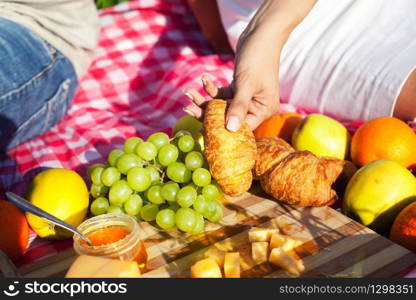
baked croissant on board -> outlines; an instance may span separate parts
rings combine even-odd
[[[236,132],[230,132],[225,127],[225,115],[227,104],[224,100],[210,100],[206,108],[204,118],[204,135],[205,148],[204,152],[207,159],[212,176],[218,183],[226,195],[233,196],[239,196],[248,191],[252,183],[253,177],[260,180],[261,185],[265,192],[277,199],[289,204],[304,206],[323,206],[333,204],[338,198],[337,190],[343,190],[345,186],[356,170],[355,166],[350,162],[328,157],[318,157],[308,151],[297,151],[281,138],[264,138],[256,141],[250,129],[246,123]]]
[[[284,141],[278,138],[265,138],[257,141],[258,155],[255,167],[253,171],[255,176],[260,178],[261,185],[265,192],[277,199],[286,203],[301,206],[321,206],[330,205],[338,199],[337,189],[343,190],[346,184],[355,172],[356,168],[351,162],[328,157],[318,157],[308,151],[296,151],[288,144]]]
[[[239,196],[248,191],[252,183],[252,170],[255,164],[257,149],[255,139],[251,130],[247,124],[243,124],[237,132],[231,132],[225,128],[225,114],[227,105],[226,101],[214,99],[208,102],[204,115],[204,153],[207,159],[212,176],[217,182],[225,193],[230,196]]]

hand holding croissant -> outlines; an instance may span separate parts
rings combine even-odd
[[[204,152],[209,164],[209,167],[212,175],[227,195],[234,196],[239,196],[246,192],[250,187],[252,183],[252,170],[254,166],[257,152],[254,135],[247,124],[243,124],[237,132],[229,132],[225,127],[225,114],[227,105],[226,101],[220,100],[212,100],[208,102],[204,117],[205,147]]]
[[[205,111],[204,125],[205,137],[205,152],[212,175],[227,195],[234,196],[240,196],[250,188],[253,177],[259,179],[262,187],[266,193],[283,202],[303,206],[323,206],[333,204],[338,198],[337,189],[343,189],[356,170],[355,166],[350,162],[328,157],[318,157],[308,151],[295,151],[290,145],[280,138],[266,138],[255,141],[253,134],[246,123],[236,132],[230,132],[225,127],[225,114],[227,103],[222,100],[210,100]]]

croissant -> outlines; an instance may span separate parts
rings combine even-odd
[[[252,172],[256,159],[257,149],[255,139],[251,130],[247,124],[243,124],[237,132],[230,132],[225,127],[225,115],[227,104],[224,100],[212,100],[209,101],[204,114],[204,124],[203,122],[205,148],[204,153],[208,161],[210,172],[225,193],[230,196],[239,196],[246,192],[251,186],[253,177]]]
[[[253,170],[254,176],[255,178],[259,178],[262,175],[274,165],[280,161],[285,157],[291,153],[295,151],[294,148],[282,139],[278,138],[263,138],[256,141],[257,149],[257,157],[255,166]]]
[[[355,166],[350,162],[328,157],[318,157],[308,151],[296,151],[283,141],[273,141],[262,139],[257,141],[258,149],[258,155],[256,165],[254,169],[255,175],[260,177],[260,183],[265,192],[277,199],[289,204],[304,206],[321,206],[330,205],[336,201],[347,183],[356,170]]]

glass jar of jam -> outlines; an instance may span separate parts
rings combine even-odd
[[[82,255],[87,255],[118,259],[124,261],[136,261],[140,268],[144,268],[147,260],[147,254],[144,245],[142,241],[143,233],[140,226],[134,218],[128,215],[110,213],[112,214],[105,214],[93,217],[80,224],[77,229],[90,239],[93,246],[90,246],[77,235],[73,235],[74,243],[74,248],[77,254]]]

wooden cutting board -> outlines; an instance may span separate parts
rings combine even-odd
[[[416,254],[394,243],[329,207],[311,208],[303,208],[284,205],[271,200],[258,187],[254,187],[251,192],[237,198],[224,199],[225,211],[224,217],[220,225],[209,224],[205,233],[197,236],[190,236],[179,233],[167,233],[159,230],[147,223],[141,223],[145,239],[145,243],[149,258],[144,277],[189,277],[189,268],[196,261],[204,257],[204,253],[212,246],[225,251],[238,251],[241,257],[242,277],[291,277],[291,275],[281,269],[267,263],[255,265],[251,259],[251,250],[247,232],[252,227],[268,227],[278,228],[284,233],[303,240],[303,244],[296,248],[296,254],[303,259],[306,270],[300,277],[398,277],[409,267],[416,264]],[[75,258],[74,250],[70,249],[53,256],[21,268],[20,273],[26,277],[62,277]]]

